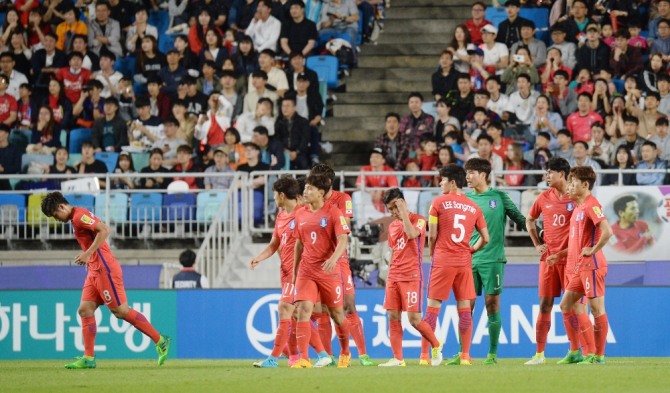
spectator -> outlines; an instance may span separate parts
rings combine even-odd
[[[70,174],[75,173],[76,169],[68,165],[67,165],[69,158],[69,153],[66,147],[60,146],[62,147],[57,148],[55,154],[55,160],[54,164],[50,166],[47,173],[52,174]],[[53,179],[59,190],[60,188],[61,179]]]
[[[641,137],[646,139],[654,135],[656,130],[655,126],[658,118],[662,116],[662,114],[658,112],[658,107],[660,100],[660,96],[658,92],[649,92],[644,99],[644,110],[640,109],[639,105],[633,104],[633,99],[628,99],[626,103],[626,109],[628,113],[636,117],[640,123],[637,132]]]
[[[599,77],[594,81],[594,92],[592,98],[591,109],[599,115],[604,119],[611,110],[609,89],[608,88],[608,84],[606,80]]]
[[[120,93],[119,86],[120,88],[120,82],[124,75],[115,70],[114,67],[116,60],[116,56],[112,53],[108,51],[102,51],[99,57],[99,66],[100,70],[91,77],[101,82],[103,86],[103,91],[99,94],[104,98],[108,98],[112,96],[118,96]]]
[[[490,100],[490,93],[484,89],[480,89],[475,92],[474,97],[474,108],[480,107],[484,109],[487,117],[492,121],[501,121],[500,116],[495,112],[487,108]],[[470,112],[467,116],[466,124],[474,118],[474,112]]]
[[[589,148],[587,143],[583,140],[579,140],[574,143],[573,148],[573,152],[572,159],[568,160],[571,166],[591,166],[596,172],[602,169],[599,163],[591,158],[588,154]],[[596,174],[596,179],[595,186],[600,185],[602,181],[602,175],[597,173]]]
[[[235,67],[239,71],[241,75],[250,75],[259,68],[259,54],[255,49],[251,37],[245,35],[240,40],[237,47],[237,51],[232,55],[231,59],[234,63]]]
[[[321,12],[321,17],[318,25],[320,30],[319,37],[341,34],[345,33],[349,35],[350,39],[348,40],[350,44],[354,45],[358,33],[358,26],[359,14],[354,0],[332,0],[328,3],[324,3]]]
[[[633,158],[635,164],[641,157],[641,147],[645,140],[641,138],[637,130],[639,125],[639,121],[637,117],[629,116],[624,116],[623,119],[624,126],[622,132],[622,137],[618,139],[617,143],[615,145],[615,153],[620,146],[625,146],[630,152]],[[614,161],[615,157],[611,160]]]
[[[30,142],[26,149],[26,153],[31,154],[46,154],[50,155],[54,153],[57,148],[61,146],[60,139],[61,127],[55,123],[51,109],[47,106],[41,106],[39,110],[36,123],[32,130],[32,134]]]
[[[611,54],[610,65],[613,71],[614,77],[624,80],[629,76],[638,75],[643,69],[643,62],[642,55],[639,49],[628,45],[629,33],[624,30],[619,30],[615,35],[615,47]]]
[[[149,164],[147,167],[141,169],[139,173],[146,174],[158,174],[171,172],[168,169],[162,166],[163,158],[163,151],[157,148],[151,149]],[[137,188],[144,189],[166,189],[171,180],[170,178],[158,175],[154,177],[143,177],[137,179]]]
[[[483,50],[484,58],[483,63],[485,70],[491,74],[501,75],[509,63],[509,48],[503,43],[495,41],[499,31],[492,25],[487,25],[482,28],[482,34],[483,44],[479,47]]]
[[[253,190],[253,210],[254,224],[259,225],[262,221],[264,217],[264,189],[266,185],[264,176],[254,176],[249,183],[250,188]],[[266,171],[270,170],[270,166],[260,161],[260,148],[252,142],[248,142],[244,144],[245,148],[245,154],[247,159],[247,163],[238,166],[237,171],[240,172],[245,172],[249,174],[255,171]]]
[[[20,170],[21,160],[21,153],[13,146],[9,142],[10,128],[4,123],[0,125],[0,174],[5,175],[18,174]],[[0,179],[0,190],[5,191],[13,190],[8,179]],[[0,76],[0,88],[6,85],[6,81],[2,83],[2,76]]]
[[[456,130],[451,130],[447,132],[444,138],[444,142],[438,155],[442,154],[441,151],[443,147],[449,148],[451,155],[458,165],[463,165],[463,164],[471,154],[469,144],[465,141],[463,132]],[[441,163],[443,161],[440,157]],[[438,167],[439,170],[439,164]]]
[[[543,89],[543,91],[547,92],[547,88],[552,84],[557,71],[564,71],[567,75],[567,80],[570,81],[572,74],[572,69],[566,66],[562,62],[562,55],[560,49],[553,47],[548,51],[547,61],[547,65],[543,67],[539,70],[541,73],[540,77]]]
[[[432,171],[436,170],[437,165],[438,161],[438,147],[436,141],[429,139],[425,139],[421,144],[422,149],[421,154],[418,158],[419,165],[420,171]],[[432,180],[432,176],[424,176],[424,179],[429,182]]]
[[[457,129],[461,130],[461,125],[459,120],[455,117],[450,115],[450,111],[449,100],[441,99],[436,102],[437,119],[435,119],[435,124],[434,131],[431,137],[436,141],[442,140],[446,133],[446,126],[450,124],[454,125]],[[387,154],[387,161],[388,159],[388,152]]]
[[[611,109],[612,107],[612,113],[606,117],[607,123],[606,132],[610,139],[617,141],[623,134],[624,123],[623,119],[624,115],[628,115],[625,108],[625,99],[621,96],[615,96],[612,100]]]
[[[192,250],[187,249],[180,254],[179,261],[183,268],[173,278],[171,288],[176,289],[190,289],[209,288],[209,281],[204,275],[197,273],[193,267],[196,261],[196,255]]]
[[[500,122],[491,122],[486,129],[486,133],[490,136],[493,141],[492,146],[492,152],[498,155],[501,159],[505,160],[507,157],[507,151],[508,146],[514,142],[512,139],[502,136],[504,129],[504,125]]]
[[[658,25],[661,20],[670,18],[670,0],[656,0],[657,16],[649,21],[648,29],[649,41],[654,41],[660,34]],[[667,35],[670,32],[666,32]]]
[[[567,119],[568,116],[577,110],[577,96],[574,90],[568,89],[569,75],[565,70],[559,70],[554,73],[553,84],[548,84],[547,86],[546,93],[552,97],[552,104],[554,108],[556,108],[563,119]]]
[[[267,98],[260,98],[257,103],[255,112],[246,112],[239,116],[236,127],[240,134],[241,142],[244,143],[252,141],[253,133],[254,129],[258,126],[264,126],[268,131],[271,136],[275,135],[275,117],[273,111],[273,104],[271,100]]]
[[[641,27],[639,22],[635,21],[631,21],[628,25],[628,30],[630,37],[629,41],[629,45],[638,48],[644,54],[648,54],[648,47],[647,40],[640,36],[641,31]]]
[[[384,151],[380,148],[373,148],[370,154],[369,161],[370,165],[364,166],[360,169],[360,172],[390,172],[390,175],[366,175],[363,183],[363,177],[359,176],[356,181],[357,188],[364,188],[371,196],[372,203],[379,212],[386,212],[382,198],[384,190],[374,189],[377,188],[387,188],[398,187],[398,178],[392,173],[393,169],[386,165]]]
[[[237,76],[234,71],[225,70],[221,72],[220,81],[222,87],[221,92],[221,96],[230,103],[233,109],[231,116],[233,124],[241,113],[243,113],[244,100],[244,96],[240,94],[236,91]]]
[[[580,46],[576,53],[576,68],[580,69],[587,68],[597,75],[604,68],[608,68],[611,50],[609,46],[602,42],[600,35],[601,29],[597,24],[589,24],[586,29],[586,41],[584,45]]]
[[[194,55],[199,55],[205,45],[206,34],[209,29],[216,30],[219,36],[223,36],[221,30],[215,25],[208,8],[201,8],[197,15],[197,21],[189,28],[188,38],[189,48]]]
[[[557,137],[557,142],[558,148],[551,151],[553,157],[558,157],[563,158],[568,161],[572,160],[573,156],[573,151],[572,136],[570,132],[566,129],[558,130]]]
[[[99,70],[99,56],[94,53],[88,49],[87,39],[87,35],[75,35],[72,41],[72,51],[80,52],[83,56],[82,67],[92,72],[95,72]]]
[[[30,76],[31,69],[31,65],[30,60],[33,53],[30,48],[26,47],[25,39],[23,35],[19,33],[14,33],[11,37],[10,46],[9,44],[8,50],[13,54],[14,58],[15,64],[14,68],[21,73],[26,76]]]
[[[170,106],[171,106],[170,99],[167,94],[160,91],[163,84],[159,76],[151,76],[147,82],[147,97],[149,98],[151,110],[150,111],[152,116],[156,116],[164,120],[170,117],[171,113]]]
[[[177,119],[171,117],[163,122],[164,130],[164,137],[152,144],[152,149],[161,149],[163,153],[163,160],[162,165],[168,169],[172,169],[178,162],[177,157],[177,151],[180,146],[188,145],[184,140],[179,138],[177,135],[179,127],[179,123]]]
[[[542,150],[546,150],[549,156],[551,156],[550,149],[549,150],[551,138],[549,132],[541,131],[536,135],[534,149],[524,152],[524,159],[529,162],[533,163],[533,169],[543,169],[542,165],[545,163],[542,160],[546,157],[537,157],[538,153]],[[541,163],[538,161],[542,161]]]
[[[558,131],[564,127],[563,121],[559,113],[550,111],[551,105],[549,97],[545,95],[541,95],[537,97],[535,105],[535,111],[532,116],[530,122],[530,133],[535,136],[542,132],[547,132],[550,137],[552,148],[556,148],[556,138]]]
[[[187,75],[180,81],[179,86],[186,86],[186,94],[184,98],[187,104],[187,110],[190,116],[192,116],[196,118],[207,111],[208,105],[208,96],[205,95],[197,89],[197,80],[191,76]]]
[[[474,108],[474,100],[475,94],[472,88],[473,87],[469,77],[467,74],[459,74],[457,80],[457,90],[453,90],[448,93],[445,100],[449,102],[450,114],[458,119],[464,119]]]
[[[625,145],[620,145],[614,150],[614,155],[612,160],[613,164],[609,169],[618,169],[622,170],[627,169],[635,169],[634,160],[630,150]],[[619,181],[619,173],[611,173],[605,175],[603,181],[603,185],[614,185],[625,186],[636,185],[636,173],[622,173],[622,182]]]
[[[156,27],[149,24],[148,21],[148,13],[147,9],[140,5],[135,11],[135,21],[128,30],[126,37],[125,45],[128,52],[132,53],[136,52],[138,42],[141,43],[146,36],[152,36],[158,40],[158,32]]]
[[[177,50],[179,57],[179,65],[185,69],[190,76],[197,77],[199,74],[199,65],[198,54],[192,52],[189,46],[189,38],[183,35],[179,35],[175,37],[174,49]]]
[[[228,162],[232,169],[236,169],[240,165],[247,163],[246,155],[246,151],[244,145],[240,141],[240,134],[235,128],[231,127],[226,130],[224,138],[225,143],[222,147],[228,156]]]
[[[156,38],[150,35],[145,35],[142,39],[141,44],[141,48],[135,64],[134,73],[134,81],[137,83],[146,83],[151,78],[158,77],[160,70],[167,65],[165,57],[158,49],[158,44]]]
[[[644,70],[639,76],[638,84],[644,92],[658,92],[657,83],[658,80],[661,75],[667,75],[666,68],[660,53],[653,53],[649,56],[649,60],[644,68]]]
[[[292,0],[290,3],[290,19],[283,23],[281,28],[280,41],[281,50],[285,56],[295,52],[300,53],[304,56],[309,56],[313,51],[316,46],[319,37],[317,31],[316,24],[305,17],[305,3],[301,0]]]
[[[32,69],[32,77],[35,83],[36,92],[46,92],[48,88],[49,82],[59,69],[67,65],[67,55],[62,51],[56,49],[57,36],[50,32],[45,34],[43,48],[36,51],[31,59]]]
[[[504,180],[500,172],[504,169],[503,159],[498,155],[493,153],[493,138],[487,134],[483,133],[477,137],[477,151],[471,155],[468,159],[479,158],[489,161],[491,164],[493,173],[496,177],[496,182],[504,185]]]
[[[102,100],[101,94],[103,87],[102,83],[94,79],[85,84],[79,99],[73,107],[73,115],[76,120],[75,125],[76,126],[84,128],[91,128],[95,120],[104,117],[103,98]]]
[[[455,152],[451,146],[457,146],[462,151],[461,147],[457,144],[446,144],[439,147],[438,154],[438,161],[436,167],[438,171],[442,168],[450,164],[455,164],[462,165],[456,157]],[[449,135],[457,131],[451,131],[444,139],[451,139],[455,140],[453,135]],[[440,176],[435,176],[436,181]],[[435,181],[432,183],[435,185]]]
[[[265,49],[260,54],[258,58],[259,67],[267,76],[267,88],[275,92],[278,96],[282,97],[289,87],[286,75],[282,69],[275,67],[275,52],[269,49]],[[248,94],[255,92],[256,89],[251,80],[249,81]]]
[[[272,4],[271,0],[259,0],[257,5],[256,12],[251,22],[245,30],[245,34],[249,36],[253,39],[254,45],[259,51],[266,49],[276,50],[282,27],[281,23],[278,19],[271,15],[272,8]]]
[[[202,172],[201,168],[196,164],[192,157],[192,148],[187,145],[182,145],[177,148],[177,164],[172,169],[172,171],[175,175],[172,181],[182,181],[186,182],[191,190],[203,189],[203,178],[188,176],[188,174]]]
[[[119,22],[120,30],[124,33],[128,33],[132,23],[132,19],[131,18],[134,13],[135,5],[142,6],[142,3],[134,2],[127,0],[109,0],[110,8],[110,17],[118,22]],[[157,5],[155,1],[148,2],[152,4],[152,8],[154,10],[153,5]]]
[[[566,65],[569,69],[574,69],[576,65],[576,54],[577,46],[572,42],[566,41],[566,30],[564,26],[559,24],[553,26],[552,29],[551,39],[553,44],[549,49],[553,48],[557,48],[561,51],[562,59],[562,63]]]
[[[95,8],[95,18],[89,21],[88,32],[89,43],[93,52],[99,55],[102,49],[105,48],[113,53],[118,57],[123,56],[120,37],[120,27],[119,22],[109,17],[110,13],[110,4],[106,1],[102,0],[97,2]]]
[[[574,44],[583,43],[586,35],[585,28],[592,23],[591,19],[588,17],[589,5],[586,0],[574,0],[569,8],[571,15],[564,20],[562,23],[565,27],[567,35],[566,39]],[[590,4],[591,8],[593,8],[593,4]]]
[[[657,153],[661,160],[667,161],[670,160],[670,137],[668,134],[668,119],[665,117],[660,117],[656,123],[656,134],[648,140],[656,144],[657,148]]]
[[[507,116],[503,116],[503,120],[510,117],[513,113],[516,125],[520,127],[525,126],[529,126],[532,115],[534,111],[535,102],[539,94],[536,90],[531,89],[531,77],[526,74],[520,74],[517,78],[517,91],[516,91],[510,95],[508,105],[505,111],[508,112]]]
[[[286,74],[287,79],[289,86],[289,90],[297,91],[297,85],[298,75],[304,74],[309,82],[309,88],[308,95],[315,96],[320,95],[319,90],[319,78],[315,71],[310,69],[305,66],[305,57],[299,52],[292,52],[290,55],[290,67]]]
[[[597,122],[602,123],[603,121],[602,117],[591,109],[592,96],[587,93],[581,93],[578,97],[578,111],[568,116],[566,123],[566,127],[573,137],[573,143],[580,141],[589,142],[591,139],[591,125]]]
[[[151,107],[149,99],[146,97],[141,97],[136,100],[135,105],[138,114],[138,118],[131,123],[129,127],[129,133],[132,137],[132,141],[141,141],[144,146],[149,146],[161,139],[164,138],[164,132],[162,120],[156,116],[151,116]]]
[[[467,28],[473,44],[478,45],[482,44],[482,38],[481,31],[484,26],[492,23],[484,18],[485,16],[486,6],[482,1],[478,1],[474,3],[473,2],[471,10],[472,19],[468,20],[464,24]]]
[[[307,118],[311,127],[316,128],[321,124],[324,107],[323,100],[318,90],[311,89],[312,80],[306,73],[302,73],[297,76],[296,89],[296,94],[297,110],[299,115],[305,118]]]
[[[161,87],[161,91],[168,95],[175,95],[177,91],[180,82],[187,74],[187,70],[179,63],[179,53],[176,49],[172,49],[167,52],[166,59],[166,67],[161,68],[158,75],[163,82],[163,86]]]
[[[83,55],[78,52],[71,52],[68,57],[69,67],[62,67],[56,74],[56,78],[63,83],[64,93],[71,103],[74,104],[79,100],[84,84],[85,86],[91,78],[91,73],[89,70],[82,68]]]
[[[202,144],[206,144],[213,148],[217,147],[224,144],[224,131],[231,126],[231,120],[232,108],[227,100],[223,99],[219,94],[215,93],[210,95],[208,102],[209,110],[205,116],[201,116],[195,127],[194,135]]]
[[[23,34],[25,34],[25,23],[21,22],[17,9],[10,5],[4,9],[6,15],[4,22],[0,31],[0,46],[5,46],[9,43],[11,35],[16,32]]]
[[[30,9],[29,20],[27,27],[27,38],[28,46],[33,53],[42,48],[44,39],[47,33],[51,33],[52,29],[50,24],[46,23],[43,17],[43,7]],[[59,3],[62,5],[67,4],[64,2]]]
[[[120,152],[123,146],[129,145],[129,141],[126,123],[121,117],[119,113],[119,104],[117,99],[113,97],[104,99],[103,110],[104,116],[95,121],[92,128],[92,143],[96,152],[105,151],[111,151]]]
[[[502,117],[508,105],[509,100],[508,96],[500,92],[501,86],[499,79],[495,76],[492,76],[486,79],[486,89],[490,95],[489,100],[486,108],[494,112],[500,117]]]
[[[464,25],[458,25],[454,30],[454,34],[451,42],[445,51],[451,53],[453,61],[453,67],[456,72],[465,73],[470,73],[470,56],[467,49],[473,50],[478,47],[472,43],[468,28]],[[441,61],[440,66],[444,68]],[[453,85],[449,90],[454,89]],[[481,40],[481,32],[480,34],[480,42]]]
[[[27,83],[20,85],[19,92],[19,99],[17,102],[17,121],[15,127],[18,129],[27,130],[31,130],[33,126],[35,114],[38,112],[38,104],[36,100],[32,95],[32,86]]]
[[[132,174],[136,173],[133,162],[131,158],[130,153],[123,151],[118,155],[118,160],[116,166],[114,170],[114,174]],[[112,189],[123,189],[123,190],[135,188],[135,183],[133,178],[125,177],[121,177],[117,178],[112,178]]]
[[[9,80],[9,84],[7,88],[6,92],[12,96],[17,100],[19,99],[19,88],[21,84],[28,83],[27,76],[14,69],[15,64],[14,55],[10,52],[3,52],[0,56],[0,70],[3,74],[7,76]]]
[[[56,122],[63,124],[66,128],[71,124],[72,112],[72,104],[65,94],[62,83],[58,79],[54,79],[49,82],[48,89],[48,96],[44,98],[40,104],[43,105],[48,105],[52,110]],[[2,90],[2,84],[0,80],[0,93]],[[2,99],[0,95],[0,102]],[[2,118],[0,115],[0,121]],[[2,108],[1,104],[0,108]]]
[[[484,87],[486,81],[494,72],[493,67],[485,66],[483,62],[484,58],[484,51],[480,48],[474,48],[467,51],[470,59],[468,76],[469,75],[473,89],[479,90]]]
[[[267,74],[263,70],[258,70],[253,73],[251,77],[251,83],[254,88],[249,90],[244,99],[244,106],[243,113],[254,112],[257,104],[260,98],[267,98],[271,100],[273,104],[273,112],[277,111],[276,110],[278,97],[276,93],[268,89],[266,85],[268,78]]]
[[[589,148],[589,154],[594,160],[602,162],[601,168],[609,167],[614,151],[614,146],[606,137],[604,126],[601,122],[596,122],[591,127],[591,131],[592,139],[588,142]]]
[[[10,127],[14,124],[17,118],[18,105],[16,100],[11,94],[7,94],[7,90],[9,82],[9,78],[5,74],[0,74],[0,122]]]
[[[641,160],[637,163],[636,168],[640,170],[659,169],[666,170],[667,166],[666,162],[657,157],[657,145],[653,142],[649,141],[645,141],[641,148]],[[667,173],[664,172],[660,173],[637,173],[636,178],[637,185],[663,185],[666,174]]]
[[[175,100],[171,111],[172,115],[179,123],[179,127],[177,133],[177,137],[185,141],[188,145],[193,147],[194,143],[194,132],[196,121],[191,117],[187,115],[187,104],[182,100]]]
[[[432,93],[435,101],[439,101],[441,98],[445,97],[448,92],[456,87],[456,81],[459,74],[456,70],[453,69],[453,53],[448,50],[443,50],[440,56],[439,62],[440,68],[433,73],[431,81],[432,85]]]
[[[214,64],[213,68],[216,70],[220,70],[225,59],[229,58],[228,49],[222,45],[222,38],[217,29],[208,29],[205,35],[205,41],[202,49],[199,55],[199,61],[201,66],[205,64],[206,61],[210,61]]]
[[[522,143],[511,143],[506,147],[505,156],[505,170],[513,171],[520,170],[533,170],[532,165],[524,159]],[[536,186],[535,177],[531,175],[517,174],[506,174],[504,177],[504,184],[508,187],[518,187],[520,186],[529,187]]]
[[[409,153],[409,146],[406,134],[399,133],[400,117],[397,113],[391,112],[385,116],[385,133],[379,136],[376,141],[374,147],[380,149],[384,154],[386,158],[386,163],[391,167],[399,171],[403,169],[403,164],[408,157]]]
[[[285,158],[284,149],[280,142],[275,138],[270,138],[268,129],[263,126],[256,126],[253,132],[252,142],[259,146],[260,152],[260,161],[271,166],[271,170],[280,170],[284,168],[286,163]]]
[[[419,148],[419,141],[424,134],[432,134],[434,120],[433,116],[426,113],[422,110],[423,98],[422,94],[418,92],[411,92],[408,97],[408,105],[410,113],[401,119],[399,131],[407,137],[407,142],[410,148],[410,156],[412,155],[411,151],[417,151]]]
[[[296,114],[296,96],[288,95],[282,100],[281,109],[281,116],[278,117],[275,124],[275,131],[276,137],[281,142],[283,147],[289,152],[290,164],[291,169],[309,169],[309,157],[310,151],[309,147],[310,131],[308,120]]]
[[[202,64],[202,76],[198,78],[196,87],[198,91],[202,92],[204,95],[208,96],[215,92],[219,92],[221,89],[221,85],[219,79],[216,74],[216,65],[213,61],[209,60],[205,60]]]
[[[521,39],[513,44],[510,50],[510,53],[517,53],[517,49],[522,46],[527,47],[533,66],[538,69],[545,64],[547,57],[547,49],[544,42],[535,38],[536,27],[534,22],[530,20],[522,20],[520,30]]]
[[[89,141],[84,141],[81,146],[81,159],[79,163],[75,165],[75,170],[80,174],[104,174],[108,173],[108,169],[105,163],[99,160],[94,157],[95,150],[93,144]],[[98,181],[100,189],[105,188],[105,181],[103,176],[98,176]]]
[[[504,71],[501,77],[501,82],[507,85],[506,94],[510,95],[516,91],[516,82],[519,75],[524,74],[529,76],[531,85],[535,85],[540,82],[540,78],[538,74],[538,70],[534,66],[527,47],[521,46],[517,48],[509,66]]]
[[[496,41],[503,44],[508,48],[512,46],[515,43],[521,40],[521,35],[520,30],[523,25],[527,24],[528,20],[519,16],[520,2],[517,0],[509,0],[505,2],[506,11],[508,18],[501,22],[499,26],[499,33]]]
[[[72,3],[66,2],[67,7],[63,13],[62,13],[64,21],[59,24],[56,28],[56,34],[58,38],[56,46],[59,50],[67,52],[71,50],[73,37],[78,34],[82,34],[86,35],[88,32],[87,24],[79,20],[79,10],[76,9]]]
[[[424,178],[426,177],[415,175],[404,175],[401,183],[401,187],[406,188],[413,188],[430,187],[432,183]],[[405,162],[405,167],[402,169],[407,172],[416,172],[420,171],[420,169],[416,159],[407,159]]]
[[[463,130],[463,137],[467,144],[469,149],[476,153],[478,146],[477,141],[479,136],[486,133],[486,131],[489,125],[490,119],[487,115],[487,111],[482,107],[476,107],[473,113],[473,120],[467,122]]]
[[[211,173],[216,174],[229,173],[233,175],[234,171],[228,164],[228,155],[223,147],[219,147],[214,150],[214,160],[215,164],[208,167],[203,173],[209,174]],[[205,189],[223,190],[227,190],[233,182],[233,176],[212,176],[204,178],[204,185]]]

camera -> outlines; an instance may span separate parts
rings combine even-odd
[[[523,55],[514,55],[513,58],[514,61],[518,63],[522,63],[525,62],[525,56]]]

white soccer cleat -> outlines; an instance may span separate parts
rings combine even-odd
[[[406,365],[405,361],[403,360],[399,360],[395,358],[393,358],[386,362],[387,363],[382,363],[377,366],[380,367],[405,367]]]
[[[536,353],[530,360],[524,363],[526,365],[538,365],[545,364],[546,360],[544,356],[544,353]]]
[[[320,368],[328,366],[333,362],[332,358],[329,356],[323,356],[325,357],[320,357],[316,362],[313,367],[318,368]]]
[[[432,348],[431,357],[431,365],[434,366],[439,366],[443,360],[443,356],[442,352],[443,348],[443,342],[439,340],[439,346],[436,348]]]

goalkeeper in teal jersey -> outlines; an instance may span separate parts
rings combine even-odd
[[[496,360],[498,343],[501,329],[500,302],[504,278],[504,268],[506,261],[504,246],[505,228],[508,217],[520,227],[526,229],[526,220],[507,193],[489,187],[489,178],[491,171],[491,164],[487,159],[473,158],[465,162],[466,178],[469,187],[473,190],[466,195],[480,207],[484,215],[490,236],[489,243],[473,255],[472,264],[476,295],[481,295],[484,289],[486,307],[488,316],[488,326],[490,341],[489,353],[483,364],[488,365],[496,365]],[[480,237],[476,230],[471,239],[470,244],[474,245]],[[474,309],[475,298],[471,302],[471,308]],[[453,361],[458,362],[459,358]]]

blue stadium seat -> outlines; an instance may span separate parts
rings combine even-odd
[[[498,27],[501,22],[507,19],[506,9],[503,5],[499,7],[487,7],[485,13],[485,19],[491,22],[494,26]]]
[[[32,131],[28,130],[20,130],[16,129],[11,131],[9,138],[9,143],[17,149],[20,153],[25,153],[27,145],[30,144],[32,136]]]
[[[134,69],[136,60],[135,56],[129,56],[131,55],[121,58],[117,58],[114,67],[115,70],[121,72],[124,76],[133,78],[132,77],[134,73]]]
[[[358,27],[358,34],[356,38],[355,37],[355,42],[356,46],[360,46],[362,44],[363,38],[363,34],[364,28],[363,23],[363,19],[359,14]]]
[[[510,198],[515,204],[518,209],[521,209],[521,191],[517,190],[507,190],[506,192]]]
[[[94,154],[95,159],[99,160],[105,163],[108,169],[108,173],[113,173],[115,168],[118,161],[119,153],[115,152],[98,152]]]
[[[136,172],[140,172],[145,167],[149,166],[150,153],[131,153],[131,156],[133,163],[134,168]]]
[[[327,113],[327,106],[328,90],[328,86],[325,80],[319,80],[319,92],[321,96],[323,103],[323,107],[322,118],[326,119],[325,118]]]
[[[161,217],[162,200],[163,200],[162,194],[158,193],[150,193],[136,193],[131,195],[129,208],[130,210],[130,222],[159,221]]]
[[[337,57],[333,56],[323,55],[321,56],[312,56],[307,58],[306,62],[306,66],[316,72],[320,81],[324,80],[329,88],[338,88],[338,71],[339,63]]]
[[[158,32],[159,37],[164,36],[169,26],[170,19],[168,11],[162,10],[156,11],[152,10],[149,12],[148,23],[156,27]]]
[[[42,164],[49,165],[49,166],[54,164],[54,156],[45,154],[23,154],[21,161],[21,171],[24,173],[31,162],[38,162]]]
[[[424,102],[422,105],[422,111],[436,118],[439,116],[437,114],[436,103],[433,101],[429,102]]]
[[[25,221],[26,205],[26,199],[25,195],[17,194],[0,194],[0,223],[8,223],[23,222]]]
[[[521,8],[519,12],[519,16],[533,21],[536,27],[536,38],[545,42],[546,43],[548,42],[550,37],[549,24],[549,8]]]
[[[79,207],[84,208],[94,213],[95,201],[95,196],[88,194],[65,194],[64,196],[68,201],[71,205]]]
[[[159,36],[158,41],[159,49],[162,53],[166,53],[170,50],[174,48],[174,44],[175,40],[174,36],[169,34],[165,34],[161,33]]]
[[[196,197],[194,194],[178,193],[180,194],[166,194],[163,200],[163,219],[170,221],[190,221],[195,217]]]
[[[614,83],[617,93],[622,94],[623,94],[624,90],[625,81],[624,81],[620,79],[613,78],[610,80]]]
[[[92,130],[87,128],[79,128],[73,129],[70,132],[69,153],[81,153],[81,147],[84,141],[90,141],[92,137]]]
[[[82,155],[81,153],[70,153],[69,156],[67,164],[68,166],[72,166],[73,167],[81,161]]]
[[[226,201],[226,192],[200,192],[197,196],[196,218],[198,222],[202,222],[209,223],[217,214],[221,205]]]
[[[128,222],[128,204],[129,198],[127,194],[121,193],[111,193],[109,196],[109,217],[107,216],[106,211],[107,196],[106,193],[102,193],[95,198],[95,214],[106,222],[113,224],[122,224]]]

